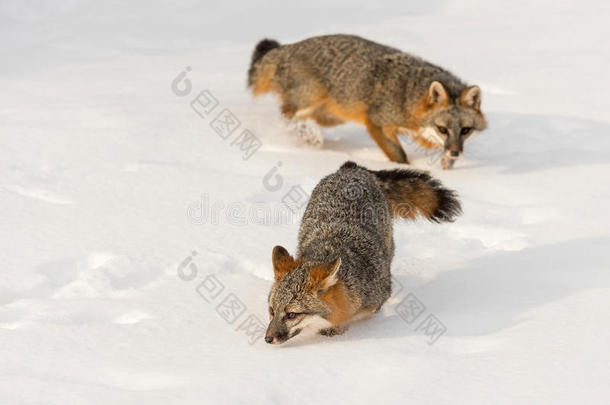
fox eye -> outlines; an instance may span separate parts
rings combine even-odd
[[[460,132],[461,135],[466,135],[470,132],[472,128],[470,127],[463,127]]]
[[[286,319],[291,320],[296,318],[298,314],[293,312],[289,312],[287,313],[286,314]]]
[[[447,128],[442,126],[437,126],[438,129],[441,134],[447,134],[448,132]]]

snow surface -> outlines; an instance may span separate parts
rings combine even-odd
[[[0,4],[0,235],[3,267],[0,271],[0,404],[263,403],[602,404],[610,397],[610,210],[609,27],[610,3],[601,1],[365,2],[312,0],[299,5],[276,0],[243,2],[38,0],[3,0]],[[360,126],[349,125],[326,131],[323,148],[309,148],[285,130],[273,96],[252,100],[245,88],[245,74],[254,43],[267,36],[286,42],[334,32],[354,33],[410,51],[448,68],[470,82],[481,85],[490,128],[470,143],[454,171],[442,171],[438,161],[404,141],[415,168],[427,170],[460,193],[465,213],[454,224],[398,223],[395,228],[397,251],[393,266],[398,291],[378,316],[356,324],[342,337],[299,339],[279,347],[267,345],[243,328],[245,319],[267,320],[266,296],[271,283],[270,250],[278,243],[294,251],[299,219],[286,214],[282,198],[296,185],[308,193],[319,180],[349,158],[372,168],[393,168]],[[240,130],[224,141],[209,125],[221,108],[228,108],[241,122]],[[235,139],[244,127],[260,138],[261,148],[246,161]],[[199,117],[189,104],[206,88],[219,104],[213,115]],[[425,311],[413,322],[398,310],[406,296],[423,303]],[[187,96],[175,95],[170,84],[188,66],[192,90]],[[417,325],[431,314],[447,329],[436,341]],[[236,321],[220,305],[234,296],[241,302]]]

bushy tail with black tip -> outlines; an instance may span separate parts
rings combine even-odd
[[[376,171],[367,169],[352,162],[346,162],[340,169],[364,169],[374,175],[377,182],[386,195],[392,212],[394,216],[412,220],[422,216],[433,222],[452,222],[463,212],[455,191],[445,188],[440,181],[434,178],[427,173],[414,170],[401,169]]]
[[[248,72],[248,86],[251,87],[254,85],[255,80],[255,76],[258,62],[270,51],[276,48],[280,47],[280,43],[274,40],[268,39],[262,39],[256,46],[252,55],[251,60],[250,66]]]

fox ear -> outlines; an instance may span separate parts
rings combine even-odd
[[[464,106],[472,108],[478,110],[480,109],[481,101],[482,96],[480,87],[476,85],[469,87],[462,90],[459,101]]]
[[[443,84],[437,81],[433,81],[430,85],[428,91],[428,102],[430,105],[445,104],[448,100],[448,96],[447,92],[444,87]]]
[[[278,281],[286,274],[291,270],[294,269],[296,264],[294,259],[283,246],[274,246],[272,253],[272,262],[274,270],[275,281]]]
[[[309,280],[311,285],[319,290],[326,290],[338,282],[337,273],[341,265],[341,258],[337,258],[337,259],[331,262],[317,266],[311,269],[309,275]]]

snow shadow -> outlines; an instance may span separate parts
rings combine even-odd
[[[470,263],[464,268],[458,268],[441,273],[437,279],[424,283],[408,276],[397,276],[398,281],[404,286],[404,292],[400,298],[410,291],[425,305],[427,314],[433,314],[447,327],[446,336],[479,336],[512,327],[526,320],[528,312],[585,289],[610,287],[610,251],[610,237],[573,240],[511,252],[498,252]],[[417,322],[409,325],[392,310],[392,315],[375,317],[353,328],[343,339],[371,339],[418,335],[423,334],[415,331]],[[574,327],[578,327],[579,319],[574,319]]]
[[[610,152],[610,138],[600,141],[599,133],[610,133],[610,125],[605,122],[546,115],[506,114],[487,113],[489,128],[475,138],[466,143],[464,155],[456,164],[454,170],[463,170],[486,167],[499,167],[501,173],[511,174],[532,172],[556,168],[608,163]],[[353,157],[357,157],[386,160],[382,153],[371,153],[372,149],[378,148],[363,126],[349,125],[335,128],[323,129],[326,140],[322,149],[345,153]],[[409,158],[420,169],[440,169],[438,152],[426,150],[417,146],[407,135],[401,135],[401,142]]]

